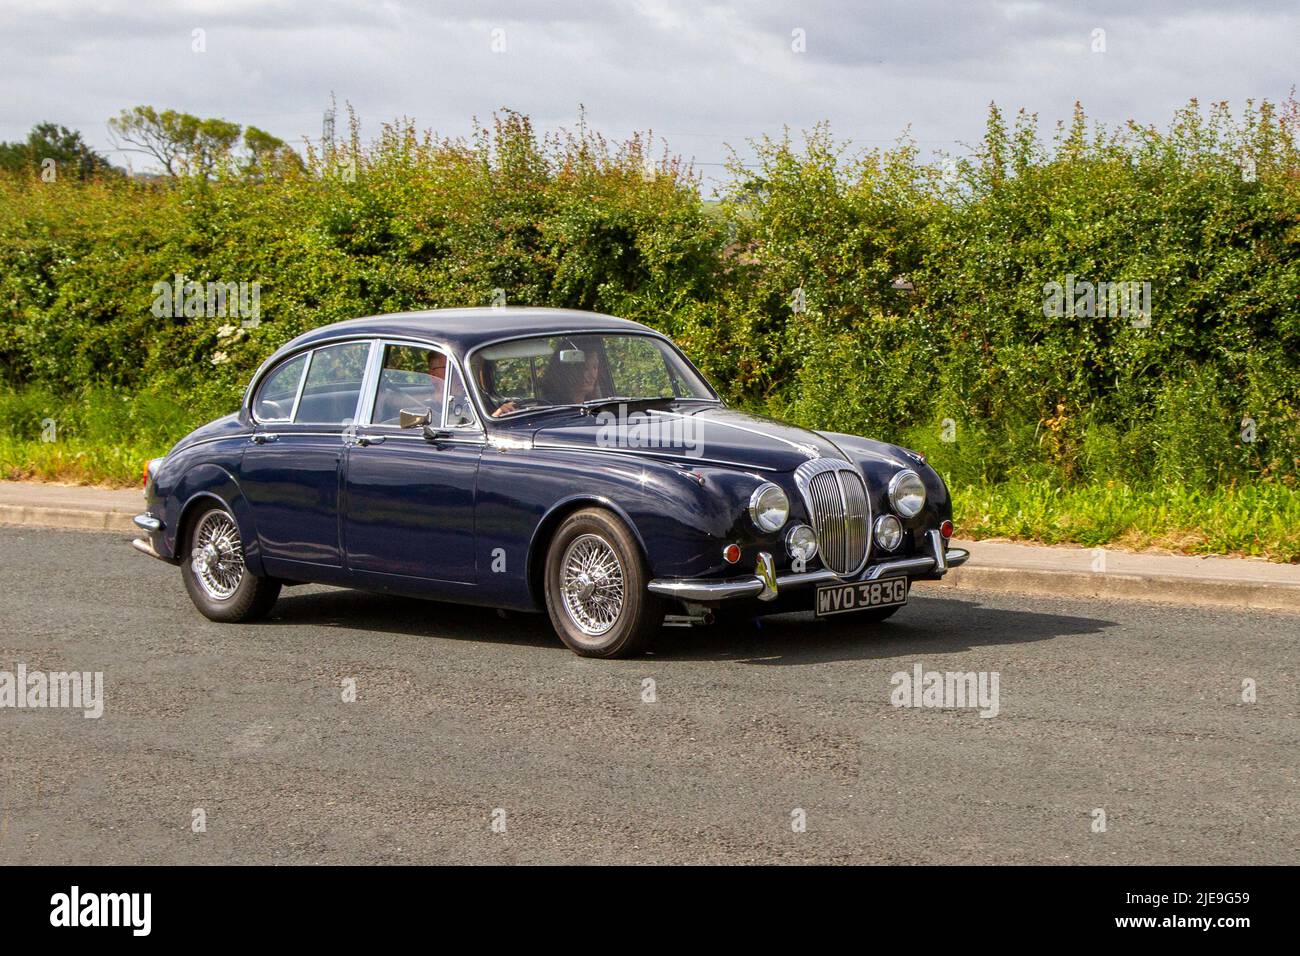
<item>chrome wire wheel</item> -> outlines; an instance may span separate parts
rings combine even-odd
[[[204,514],[197,525],[192,539],[191,566],[195,580],[206,595],[214,601],[228,600],[240,586],[245,573],[245,568],[239,532],[231,516],[223,510],[215,509]]]
[[[595,638],[602,636],[616,624],[623,608],[625,580],[624,569],[614,548],[602,537],[589,533],[580,535],[569,544],[562,557],[560,587],[565,611],[575,626],[585,635]]]

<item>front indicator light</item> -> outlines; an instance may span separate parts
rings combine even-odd
[[[950,539],[953,533],[954,527],[951,520],[945,520],[941,523],[940,530],[941,534],[944,539]]]

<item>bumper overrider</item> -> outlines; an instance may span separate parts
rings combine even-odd
[[[132,520],[137,527],[151,535],[161,530],[163,526],[162,521],[148,512],[135,516]],[[149,538],[134,538],[131,543],[136,550],[149,556],[162,560],[166,560],[156,549]]]
[[[653,593],[693,603],[720,602],[743,598],[756,598],[763,601],[775,600],[781,589],[807,587],[822,584],[867,581],[902,576],[935,579],[942,577],[949,569],[966,563],[970,552],[957,548],[948,549],[939,530],[931,530],[926,535],[930,548],[930,554],[882,561],[867,566],[855,575],[841,576],[828,569],[782,574],[776,573],[772,556],[766,552],[760,553],[754,575],[722,579],[678,579],[660,578],[650,581],[646,588]]]

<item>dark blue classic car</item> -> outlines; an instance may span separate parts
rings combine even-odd
[[[937,579],[968,555],[946,545],[953,529],[946,484],[916,452],[856,436],[809,431],[729,409],[686,357],[664,336],[636,322],[578,311],[492,308],[403,313],[342,322],[303,334],[276,352],[254,375],[239,411],[196,430],[145,469],[146,512],[134,520],[147,535],[132,542],[139,551],[180,566],[187,591],[200,612],[216,621],[249,621],[269,612],[283,585],[311,582],[523,611],[546,610],[559,637],[577,654],[610,658],[642,652],[664,623],[707,623],[722,609],[751,614],[801,610],[884,619],[905,604],[911,581]]]

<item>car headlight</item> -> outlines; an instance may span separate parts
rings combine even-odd
[[[786,537],[786,543],[788,552],[792,558],[800,559],[806,564],[817,554],[818,544],[816,534],[813,528],[804,524],[799,524],[790,529]]]
[[[907,518],[913,517],[921,511],[926,501],[926,490],[923,482],[916,472],[906,469],[899,472],[891,479],[888,490],[889,498],[894,510],[901,516]]]
[[[756,488],[751,496],[748,507],[749,514],[755,525],[761,530],[767,532],[776,532],[786,523],[789,513],[789,501],[783,490],[777,484],[765,483]]]
[[[901,543],[903,532],[901,522],[894,515],[883,515],[876,520],[874,527],[875,540],[880,547],[888,551],[894,551]]]

